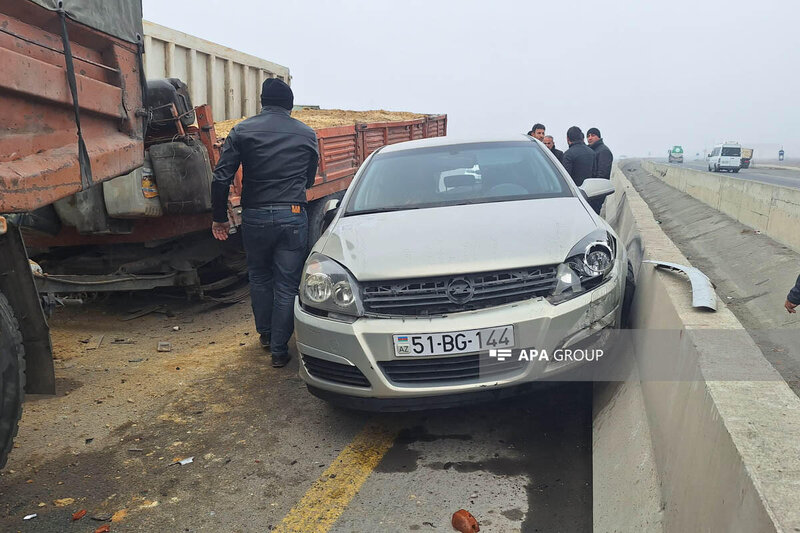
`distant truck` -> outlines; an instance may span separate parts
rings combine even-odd
[[[668,163],[683,163],[683,148],[678,145],[674,145],[668,154]]]
[[[749,168],[753,154],[753,149],[749,148],[741,148],[741,163],[740,168]]]
[[[708,170],[714,172],[726,171],[735,173],[739,172],[741,165],[742,148],[738,143],[731,141],[716,145],[708,156]]]

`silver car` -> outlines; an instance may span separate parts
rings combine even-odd
[[[339,206],[332,200],[327,213],[332,220],[307,259],[295,308],[296,340],[301,359],[300,374],[312,394],[356,408],[394,410],[450,405],[516,391],[516,386],[555,377],[582,363],[571,358],[532,359],[531,355],[589,345],[598,334],[619,326],[627,268],[626,252],[609,225],[591,209],[586,199],[608,196],[614,189],[608,179],[587,179],[579,189],[549,150],[539,141],[523,136],[458,142],[446,137],[401,143],[381,148],[364,162]]]

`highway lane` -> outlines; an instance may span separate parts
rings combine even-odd
[[[789,169],[761,168],[755,168],[741,169],[739,173],[733,174],[722,173],[723,175],[775,185],[793,188],[800,188],[800,171]],[[690,160],[682,164],[674,163],[667,163],[666,158],[656,159],[656,163],[669,164],[702,171],[708,171],[706,160],[701,160],[698,161]]]

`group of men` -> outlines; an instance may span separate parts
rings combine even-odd
[[[568,148],[565,153],[556,148],[553,137],[546,134],[546,127],[540,123],[536,123],[527,134],[537,139],[546,145],[568,172],[579,187],[586,178],[599,178],[610,179],[613,160],[613,154],[605,144],[599,129],[594,126],[587,131],[586,138],[588,145],[584,142],[584,134],[578,126],[572,126],[567,131],[567,140]]]

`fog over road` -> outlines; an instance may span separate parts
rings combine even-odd
[[[737,178],[793,188],[800,188],[800,171],[786,168],[760,168],[757,162],[754,168],[741,169],[739,173],[734,174],[730,173],[722,173],[723,175]],[[707,161],[703,160],[690,160],[686,158],[685,162],[681,164],[677,163],[667,163],[666,158],[656,159],[657,163],[666,164],[704,171],[708,171]]]

